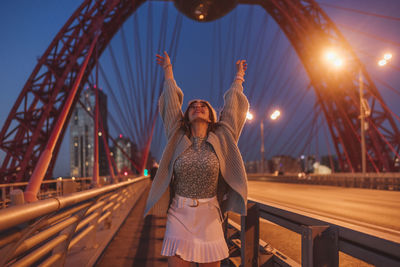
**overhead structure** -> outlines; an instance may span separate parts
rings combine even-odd
[[[216,0],[212,1],[208,0],[174,0],[175,5],[177,9],[188,17],[196,21],[201,22],[207,22],[212,21],[218,19],[227,14],[237,6],[239,0]]]
[[[70,90],[83,64],[83,60],[88,52],[92,41],[99,32],[96,49],[100,56],[114,35],[125,21],[144,1],[126,1],[114,0],[102,1],[88,0],[83,2],[59,32],[38,62],[15,103],[0,133],[0,149],[6,153],[0,170],[2,174],[0,183],[7,183],[30,180],[29,179],[45,147],[61,111],[66,102]],[[53,157],[47,171],[47,178],[51,175],[71,113],[78,100],[80,93],[92,70],[96,63],[97,58],[94,54],[89,61],[73,104],[56,146],[53,152]]]
[[[350,46],[343,37],[333,23],[314,0],[253,0],[229,1],[231,5],[214,13],[213,4],[219,1],[177,1],[175,5],[197,20],[214,20],[226,14],[239,3],[260,5],[274,18],[290,41],[306,69],[329,126],[342,169],[350,171],[361,171],[359,104],[358,98],[359,80],[358,74],[361,69],[364,86],[364,95],[371,108],[371,114],[367,119],[369,127],[366,133],[366,146],[369,171],[394,171],[394,162],[400,148],[400,134],[392,115],[372,81]],[[128,17],[145,1],[141,0],[86,0],[75,12],[56,36],[37,64],[14,105],[0,133],[0,148],[6,155],[0,167],[1,177],[0,184],[28,180],[39,158],[45,147],[60,113],[66,102],[70,89],[82,67],[82,63],[93,39],[98,34],[97,50],[99,56]],[[320,54],[325,48],[331,46],[341,49],[354,63],[339,80],[321,67]],[[85,70],[81,85],[74,101],[72,109],[78,100],[79,94],[96,62],[96,57],[92,56]],[[67,124],[65,124],[55,149],[53,158],[47,171],[47,177],[51,175]],[[187,7],[187,3],[193,3],[192,9]],[[67,118],[71,116],[72,108]],[[202,13],[204,18],[200,19]]]
[[[361,85],[364,97],[371,107],[370,116],[366,119],[369,125],[365,138],[368,167],[368,172],[395,171],[395,159],[398,158],[400,147],[400,133],[390,110],[386,105],[378,90],[370,78],[364,66],[357,57],[353,49],[326,14],[314,0],[273,0],[267,1],[259,0],[246,2],[261,5],[274,19],[287,36],[302,62],[308,74],[316,94],[318,101],[325,115],[342,170],[360,172],[362,167],[360,143],[361,139],[360,122],[360,109],[359,90]],[[351,64],[339,75],[322,63],[323,53],[333,47],[344,55]]]

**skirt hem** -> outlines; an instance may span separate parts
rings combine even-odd
[[[196,242],[196,240],[185,240],[168,237],[165,237],[163,243],[161,255],[166,256],[172,256],[179,255],[183,260],[193,262],[202,263],[206,263],[219,261],[229,257],[228,249],[225,240],[218,240],[210,242]],[[187,250],[189,247],[194,249]]]

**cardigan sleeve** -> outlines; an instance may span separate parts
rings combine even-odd
[[[249,108],[249,104],[247,98],[243,92],[243,88],[240,82],[234,81],[231,86],[229,90],[224,94],[224,106],[221,112],[220,119],[220,125],[225,129],[231,133],[237,143],[243,127],[246,120],[246,116]]]
[[[183,93],[176,83],[174,79],[167,79],[164,83],[164,89],[159,99],[159,109],[163,122],[167,137],[169,139],[176,128],[180,126],[180,122],[183,116],[182,110],[181,109],[183,101]]]

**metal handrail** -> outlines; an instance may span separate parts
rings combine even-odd
[[[98,188],[88,190],[65,196],[57,197],[17,206],[7,208],[7,209],[0,210],[0,231],[17,225],[61,209],[87,200],[104,194],[140,181],[148,178],[144,177],[140,177],[140,178]]]
[[[255,199],[249,199],[249,207],[247,218],[242,215],[241,224],[241,228],[242,244],[246,244],[241,248],[242,250],[242,262],[254,262],[258,260],[257,249],[254,251],[254,246],[258,246],[258,240],[259,233],[254,233],[246,230],[255,227],[254,229],[259,229],[259,219],[260,217],[297,233],[302,236],[301,253],[301,262],[302,266],[338,266],[338,253],[340,251],[371,264],[378,266],[400,266],[400,236],[394,235],[387,231],[373,229],[362,226],[358,226],[345,222],[274,204],[260,201]],[[257,242],[253,243],[245,242],[245,239],[254,240],[245,236],[249,234],[254,234],[257,238]],[[252,251],[250,254],[243,251]],[[250,255],[256,250],[255,255]],[[318,255],[324,255],[322,259]]]
[[[0,188],[9,187],[16,187],[27,186],[28,184],[28,182],[20,182],[18,183],[14,183],[0,184]],[[62,178],[62,181],[90,181],[93,179],[88,177],[87,177],[84,177],[80,178],[74,178],[76,179],[70,178]],[[61,180],[55,179],[51,180],[46,180],[42,181],[42,184],[47,184],[56,183],[60,181]]]
[[[400,173],[368,173],[364,174],[360,173],[343,173],[321,174],[288,173],[281,175],[277,175],[270,173],[248,173],[248,179],[254,179],[265,180],[273,182],[299,183],[304,184],[330,185],[346,187],[363,188],[400,191]]]
[[[135,188],[141,188],[133,185],[149,179],[146,177],[139,178],[119,183],[75,193],[68,195],[7,208],[0,210],[0,266],[12,264],[14,266],[30,266],[36,264],[39,259],[42,265],[47,266],[57,262],[65,263],[65,256],[71,248],[83,239],[95,235],[99,225],[103,228],[110,228],[112,217],[123,207],[132,203],[132,197],[136,197],[134,193]],[[94,240],[89,238],[88,243]]]
[[[376,173],[371,173],[373,172],[362,174],[364,173],[340,172],[336,172],[338,173],[322,174],[310,173],[307,175],[312,176],[317,176],[326,177],[330,176],[335,177],[342,177],[369,178],[373,177],[380,178],[396,178],[396,179],[400,178],[400,173],[398,172]],[[265,172],[267,173],[247,173],[247,176],[250,177],[272,176],[277,177],[286,176],[295,177],[293,176],[298,176],[298,173],[286,173],[281,175],[277,175],[273,173],[269,173]]]
[[[80,187],[76,187],[77,191],[82,191],[88,189],[91,184],[87,182],[93,179],[88,177],[74,178],[65,178],[59,177],[58,179],[44,180],[41,185],[49,185],[54,187],[54,190],[48,189],[39,191],[38,198],[42,200],[51,197],[63,195],[63,185],[66,183],[72,183],[70,182],[76,183]],[[28,182],[20,182],[18,183],[0,184],[1,195],[0,204],[0,208],[6,208],[10,202],[10,196],[11,192],[15,189],[24,189],[28,184]]]

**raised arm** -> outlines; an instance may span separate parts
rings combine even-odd
[[[169,55],[168,55],[166,51],[164,51],[164,56],[163,56],[156,54],[156,58],[157,64],[159,64],[164,70],[165,80],[172,79],[174,79],[173,73],[172,66]]]
[[[156,59],[158,64],[163,67],[165,76],[164,89],[159,99],[159,108],[160,114],[162,118],[166,133],[168,140],[176,128],[180,126],[180,122],[183,116],[181,108],[183,101],[183,93],[174,80],[172,66],[168,53],[164,52],[164,56],[156,55]]]
[[[237,73],[233,82],[230,88],[224,95],[224,106],[220,118],[220,124],[231,133],[237,142],[245,122],[247,113],[249,108],[249,104],[246,96],[244,95],[242,83],[244,82],[244,77],[247,65],[245,60],[238,60],[236,63]]]

